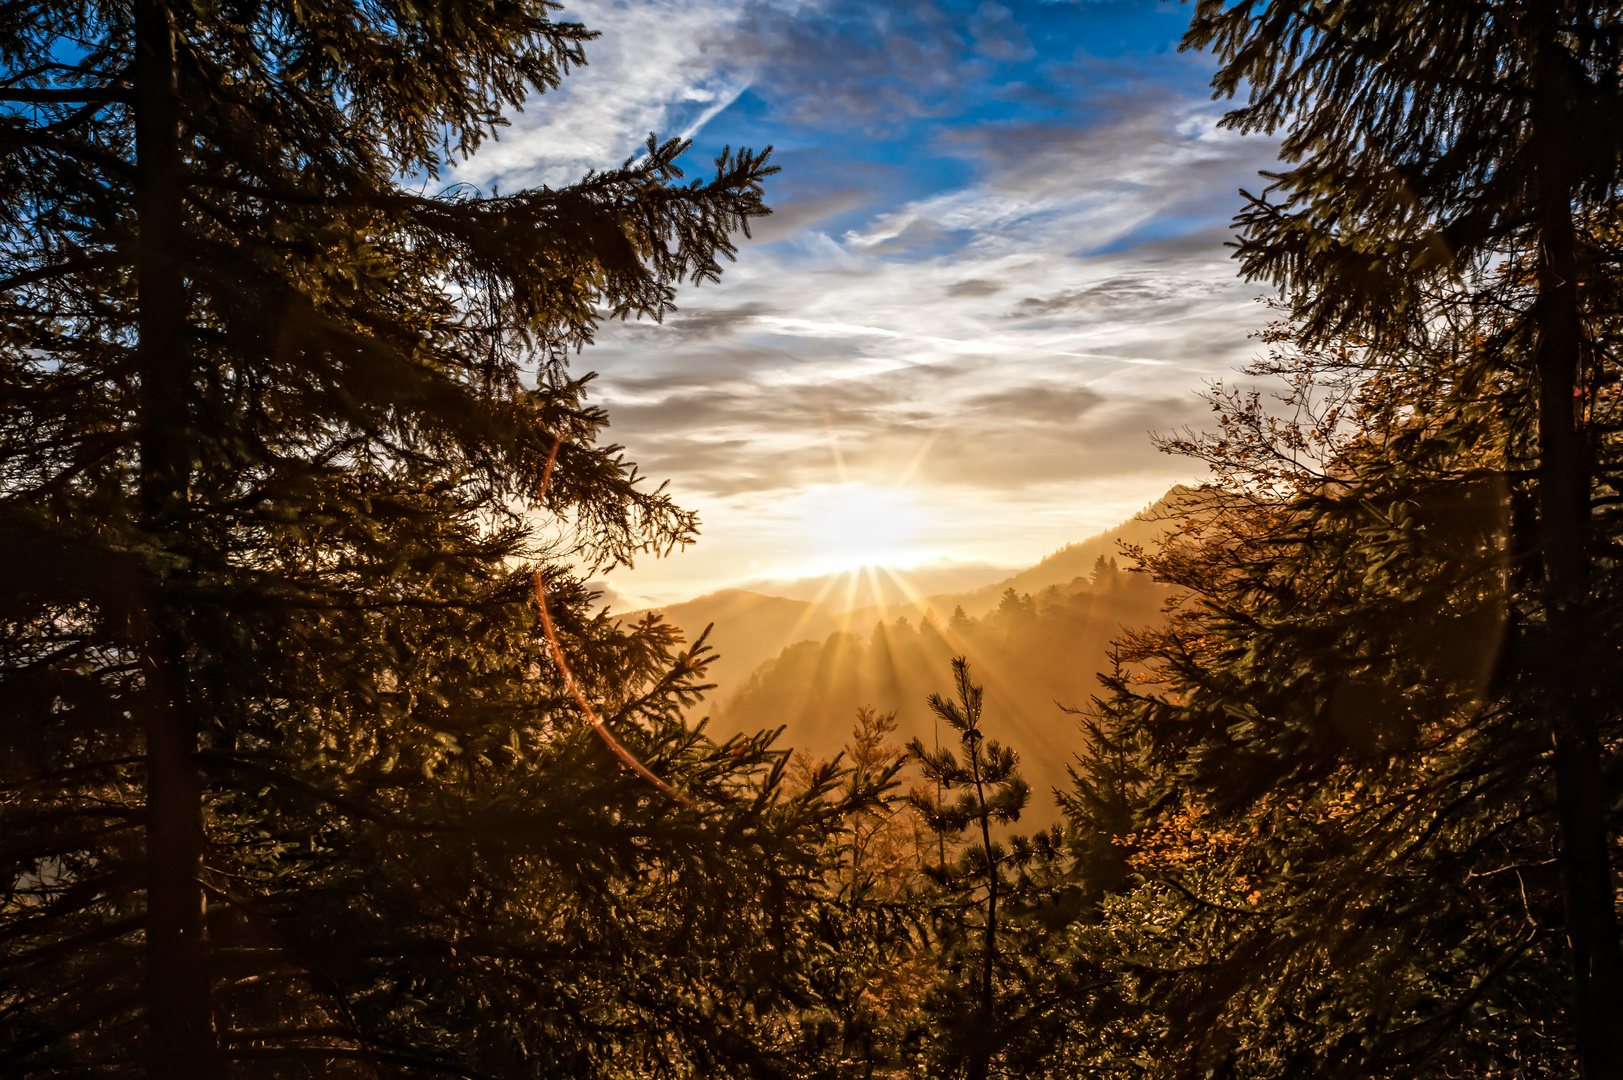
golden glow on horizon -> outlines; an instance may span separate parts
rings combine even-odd
[[[927,508],[921,505],[903,487],[878,487],[852,482],[816,489],[806,494],[800,518],[803,537],[810,564],[805,572],[810,576],[876,566],[896,567],[912,565],[931,557],[941,539],[939,526]]]
[[[808,621],[815,610],[826,602],[832,603],[841,613],[835,617],[842,631],[853,630],[853,613],[854,609],[878,607],[883,620],[886,607],[922,609],[924,598],[908,581],[904,572],[897,572],[888,567],[867,564],[855,567],[843,573],[831,574],[796,626],[796,632]],[[881,599],[886,591],[883,584],[888,581],[901,596],[901,601],[893,606]]]

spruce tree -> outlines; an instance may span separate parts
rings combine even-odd
[[[1520,388],[1536,406],[1537,441],[1530,460],[1516,463],[1537,515],[1517,540],[1541,573],[1539,668],[1539,717],[1554,745],[1565,919],[1584,1074],[1609,1077],[1623,1072],[1623,960],[1615,911],[1601,732],[1608,712],[1595,672],[1609,660],[1591,647],[1609,619],[1595,574],[1611,571],[1611,551],[1596,537],[1596,511],[1609,495],[1597,489],[1596,452],[1607,433],[1592,420],[1609,358],[1600,319],[1616,253],[1594,227],[1610,220],[1623,167],[1623,12],[1616,4],[1572,0],[1497,5],[1465,0],[1417,6],[1388,0],[1351,0],[1322,4],[1201,0],[1184,44],[1214,50],[1222,64],[1213,84],[1220,93],[1249,95],[1224,123],[1243,132],[1284,130],[1283,155],[1291,165],[1242,213],[1239,255],[1245,275],[1282,285],[1308,341],[1321,345],[1343,336],[1398,350],[1425,336],[1439,289],[1486,289],[1496,262],[1530,252],[1529,288],[1514,291],[1522,322],[1518,341],[1501,357],[1506,373],[1529,365],[1537,377]]]
[[[0,288],[5,296],[0,335],[0,694],[7,703],[0,843],[7,892],[0,904],[0,1072],[183,1076],[306,1074],[601,1075],[628,1069],[768,1069],[777,1051],[763,1024],[793,966],[793,949],[768,962],[821,882],[819,847],[849,808],[825,799],[832,770],[792,799],[779,791],[783,762],[760,737],[716,746],[680,720],[702,686],[704,658],[654,619],[627,629],[597,615],[577,574],[691,541],[695,522],[598,435],[606,422],[566,363],[604,317],[662,316],[681,282],[713,279],[760,202],[766,154],[723,153],[710,180],[683,182],[674,141],[568,186],[493,194],[441,183],[449,164],[497,133],[502,115],[585,61],[586,28],[551,19],[545,0],[505,4],[67,3],[39,0],[0,11]],[[613,742],[662,786],[621,767]]]
[[[1122,657],[1144,667],[1134,680],[1112,679],[1096,707],[1109,742],[1137,749],[1127,881],[1101,901],[1101,920],[1077,934],[1076,962],[1097,989],[1071,1026],[1082,1053],[1121,1063],[1152,1055],[1159,1075],[1357,1075],[1403,1077],[1571,1070],[1582,1036],[1563,1008],[1562,878],[1552,850],[1561,822],[1536,646],[1542,584],[1514,560],[1506,466],[1529,451],[1533,406],[1519,377],[1505,375],[1503,330],[1514,332],[1515,315],[1451,324],[1439,310],[1427,347],[1373,355],[1367,346],[1304,347],[1283,327],[1276,355],[1249,372],[1286,378],[1280,416],[1254,391],[1217,394],[1220,430],[1169,444],[1217,467],[1182,532],[1145,558],[1148,569],[1183,593],[1167,624],[1129,636]],[[1072,807],[1098,817],[1098,780],[1119,771],[1104,761],[1082,773]],[[1615,664],[1593,674],[1599,694],[1616,698]],[[1601,656],[1618,654],[1615,632],[1589,644]],[[1602,730],[1615,743],[1616,716]]]
[[[1067,822],[1076,871],[1086,903],[1095,907],[1106,895],[1124,889],[1130,874],[1128,842],[1145,807],[1146,777],[1141,745],[1128,723],[1112,707],[1112,702],[1132,695],[1121,661],[1119,643],[1112,648],[1112,671],[1099,676],[1110,700],[1095,697],[1088,708],[1062,707],[1065,712],[1080,716],[1079,726],[1085,742],[1067,769],[1070,789],[1055,792]]]

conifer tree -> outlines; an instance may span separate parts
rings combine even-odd
[[[690,541],[695,523],[598,436],[606,420],[565,365],[603,317],[661,316],[680,282],[712,279],[760,202],[765,153],[723,153],[710,180],[683,182],[674,141],[568,187],[493,194],[439,185],[451,161],[495,134],[503,113],[583,64],[587,29],[552,19],[545,0],[507,4],[67,3],[37,0],[0,11],[0,462],[0,696],[7,702],[1,810],[0,1072],[177,1077],[307,1074],[601,1075],[636,1068],[768,1069],[775,1047],[738,1009],[770,1010],[793,966],[792,927],[822,878],[819,847],[849,808],[825,798],[832,769],[794,799],[779,792],[783,761],[758,737],[715,747],[679,716],[702,686],[704,649],[685,650],[657,620],[624,630],[597,616],[575,573]]]
[[[1112,648],[1112,670],[1099,676],[1110,700],[1095,698],[1088,709],[1061,708],[1079,717],[1084,742],[1068,769],[1070,789],[1055,792],[1069,827],[1072,850],[1086,903],[1096,906],[1106,895],[1123,890],[1129,877],[1128,844],[1145,808],[1147,782],[1140,738],[1112,707],[1112,702],[1131,695],[1117,645]]]
[[[1532,721],[1544,703],[1524,624],[1542,602],[1538,581],[1517,570],[1507,543],[1506,465],[1528,451],[1533,403],[1503,367],[1503,344],[1492,319],[1453,324],[1439,312],[1428,347],[1370,356],[1366,346],[1304,347],[1286,329],[1274,336],[1279,352],[1249,372],[1286,378],[1281,417],[1255,392],[1218,394],[1220,431],[1169,442],[1218,468],[1181,534],[1145,557],[1148,568],[1184,593],[1168,624],[1126,638],[1123,659],[1145,665],[1135,680],[1112,679],[1096,706],[1110,742],[1140,747],[1129,879],[1077,939],[1076,962],[1097,989],[1071,1029],[1081,1054],[1119,1063],[1153,1057],[1158,1074],[1423,1076],[1571,1070],[1582,1035],[1562,1013],[1561,876],[1550,854],[1560,819],[1546,726]],[[1072,805],[1091,814],[1101,770],[1085,769]],[[1593,675],[1601,695],[1617,695],[1611,665]],[[1598,655],[1616,656],[1615,633],[1590,644]],[[1607,393],[1599,422],[1608,423],[1619,399]]]
[[[1029,786],[1018,773],[1018,757],[1012,749],[986,736],[982,730],[983,688],[971,680],[966,659],[953,659],[954,699],[933,693],[929,699],[930,710],[957,735],[963,758],[949,748],[927,748],[918,738],[909,742],[909,752],[919,763],[925,782],[939,786],[940,797],[919,788],[912,798],[932,830],[955,837],[973,828],[980,840],[965,846],[956,866],[940,868],[942,882],[950,891],[971,897],[979,920],[974,971],[964,1008],[958,1010],[947,1034],[949,1057],[959,1057],[970,1080],[984,1080],[998,1046],[1002,1019],[998,1014],[997,972],[999,964],[1000,900],[1006,900],[1011,853],[1006,844],[992,839],[992,828],[1017,822],[1029,797]],[[946,799],[956,788],[961,792],[954,800]]]
[[[1323,345],[1342,335],[1397,352],[1425,337],[1439,290],[1486,288],[1496,261],[1530,252],[1529,286],[1490,301],[1515,303],[1522,321],[1500,360],[1506,373],[1530,366],[1536,377],[1518,387],[1538,409],[1531,458],[1517,462],[1537,517],[1516,539],[1542,575],[1537,673],[1540,721],[1554,743],[1566,936],[1572,957],[1574,1006],[1586,1076],[1623,1073],[1623,960],[1615,911],[1602,733],[1608,710],[1595,673],[1609,661],[1591,647],[1608,619],[1595,574],[1611,569],[1611,553],[1595,534],[1595,511],[1608,495],[1596,489],[1596,452],[1606,433],[1591,420],[1607,363],[1603,297],[1617,271],[1615,252],[1594,226],[1611,220],[1623,162],[1623,8],[1584,0],[1489,5],[1468,0],[1424,5],[1368,0],[1303,5],[1283,0],[1238,4],[1201,0],[1184,45],[1214,50],[1222,63],[1214,84],[1220,93],[1250,95],[1224,122],[1241,131],[1284,129],[1283,156],[1293,164],[1239,217],[1244,274],[1282,285],[1307,341]]]

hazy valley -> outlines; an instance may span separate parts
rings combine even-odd
[[[817,757],[831,757],[847,743],[858,706],[896,713],[899,740],[937,738],[926,697],[948,689],[950,658],[965,655],[987,694],[988,733],[1016,748],[1035,792],[1028,816],[1035,825],[1055,817],[1050,787],[1063,786],[1078,736],[1076,720],[1061,707],[1084,707],[1098,687],[1096,675],[1111,666],[1110,641],[1122,632],[1157,620],[1168,591],[1131,569],[1121,547],[1150,544],[1177,524],[1175,502],[1184,489],[1175,488],[1131,519],[1094,537],[1068,545],[1026,569],[956,591],[920,595],[929,575],[878,567],[760,585],[788,595],[730,588],[662,608],[627,613],[626,622],[657,611],[692,643],[707,629],[716,657],[710,669],[715,686],[693,715],[707,718],[714,737],[784,727],[781,743]]]

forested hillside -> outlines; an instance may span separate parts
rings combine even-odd
[[[1124,522],[1092,537],[1065,546],[1033,565],[1009,577],[973,590],[929,596],[919,606],[941,612],[949,612],[960,607],[972,617],[992,612],[1000,605],[1007,591],[1036,596],[1051,588],[1071,592],[1088,584],[1101,560],[1117,560],[1122,549],[1152,545],[1166,534],[1177,530],[1189,509],[1191,489],[1179,484]]]
[[[702,635],[716,657],[706,669],[706,680],[715,685],[703,704],[703,712],[713,712],[716,703],[744,683],[752,672],[787,644],[809,638],[819,638],[833,631],[841,622],[834,613],[812,602],[759,594],[750,590],[729,589],[658,609],[628,613],[620,620],[631,624],[653,612],[682,635],[686,644],[696,643]]]
[[[1051,585],[1034,596],[1006,589],[998,607],[977,619],[958,609],[944,621],[929,613],[913,623],[905,615],[862,631],[845,631],[793,644],[755,670],[746,683],[714,708],[712,724],[721,735],[785,725],[782,743],[819,757],[831,757],[845,745],[858,707],[894,714],[900,739],[919,738],[932,745],[936,734],[925,699],[941,688],[952,657],[967,657],[985,690],[985,708],[1001,739],[1019,752],[1035,790],[1031,819],[1044,826],[1058,817],[1050,789],[1067,786],[1067,770],[1083,736],[1076,722],[1061,706],[1083,706],[1099,689],[1097,675],[1112,669],[1112,642],[1125,631],[1158,623],[1166,591],[1145,575],[1121,570],[1115,558],[1097,555],[1092,572],[1066,587]]]
[[[717,658],[706,671],[714,685],[700,713],[719,716],[726,731],[739,726],[727,719],[727,704],[761,663],[802,642],[822,642],[838,629],[848,640],[868,642],[878,624],[923,629],[928,622],[950,635],[948,624],[956,610],[973,619],[994,613],[1012,588],[1018,596],[1029,596],[1044,615],[1074,595],[1095,589],[1094,575],[1107,564],[1118,567],[1123,546],[1148,545],[1180,527],[1189,489],[1176,487],[1127,521],[1088,539],[1067,545],[1029,568],[966,591],[925,594],[928,582],[978,572],[964,567],[934,573],[871,567],[788,582],[757,583],[767,594],[751,589],[727,589],[680,603],[617,615],[626,624],[655,612],[691,643],[708,630],[707,642]],[[1079,665],[1100,671],[1099,631],[1108,639],[1121,628],[1136,626],[1156,617],[1145,597],[1134,594],[1136,600],[1120,611],[1108,606],[1097,613],[1046,624],[1059,639],[1036,641],[1036,648],[1059,664],[1043,681],[1059,681],[1085,698],[1095,686],[1088,675],[1075,677]],[[1085,653],[1070,654],[1066,643],[1086,638]],[[884,604],[872,602],[873,593],[883,590],[889,598]],[[800,739],[801,725],[791,724],[789,741]],[[828,741],[819,734],[811,742],[826,747]],[[989,566],[977,571],[984,577],[993,577]],[[819,706],[814,715],[827,715]]]

